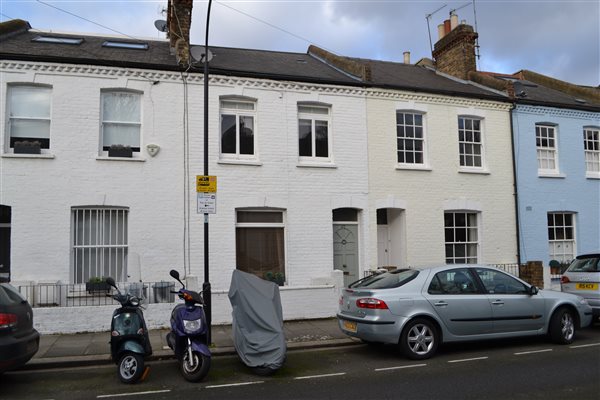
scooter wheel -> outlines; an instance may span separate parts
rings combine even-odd
[[[142,375],[144,370],[144,361],[143,357],[139,354],[131,352],[125,352],[121,357],[118,364],[118,369],[117,371],[119,379],[124,383],[134,383],[138,381]]]
[[[202,380],[208,373],[210,366],[211,358],[200,353],[195,351],[192,352],[192,358],[190,359],[187,349],[184,353],[180,364],[181,372],[185,379],[190,382],[198,382]]]

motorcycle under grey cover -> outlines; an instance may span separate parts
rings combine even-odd
[[[279,369],[285,360],[286,352],[286,344],[283,326],[283,316],[279,288],[278,284],[261,279],[256,276],[236,269],[233,273],[231,284],[228,296],[233,309],[233,317],[232,328],[234,344],[238,355],[248,367],[267,367],[273,369]]]

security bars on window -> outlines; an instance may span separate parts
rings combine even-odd
[[[72,249],[73,283],[85,283],[94,277],[103,278],[111,276],[118,282],[127,282],[128,224],[128,208],[106,207],[89,208],[77,207],[72,209]]]

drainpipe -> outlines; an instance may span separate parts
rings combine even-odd
[[[513,192],[515,204],[516,230],[517,253],[517,257],[518,265],[521,265],[520,242],[520,229],[518,191],[517,178],[517,168],[516,161],[515,142],[514,135],[513,112],[516,107],[516,103],[512,103],[510,110],[510,129],[511,139],[512,155],[513,177]]]

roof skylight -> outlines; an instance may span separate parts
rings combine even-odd
[[[78,45],[83,42],[83,38],[70,37],[50,36],[37,36],[31,40],[33,41],[47,43],[67,44],[72,45]]]
[[[111,41],[107,41],[103,42],[102,46],[105,47],[121,48],[126,49],[147,50],[149,46],[148,45],[147,43],[141,42],[129,42],[110,40]]]

